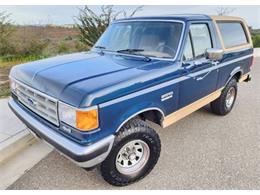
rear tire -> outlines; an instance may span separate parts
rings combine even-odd
[[[158,134],[143,121],[137,118],[130,121],[125,125],[121,129],[115,139],[114,144],[110,153],[108,157],[102,162],[100,167],[101,173],[105,181],[112,185],[119,186],[125,186],[132,183],[137,181],[143,178],[150,173],[156,164],[160,155],[161,145],[160,140]]]
[[[232,109],[234,105],[237,95],[237,80],[234,78],[232,78],[223,90],[219,98],[212,102],[211,103],[211,109],[213,113],[223,116],[229,113]]]

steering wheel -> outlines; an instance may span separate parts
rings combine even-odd
[[[160,45],[155,48],[156,51],[158,51],[162,48],[165,48],[169,50],[170,52],[171,50],[171,52],[167,54],[171,54],[172,51],[174,55],[176,52],[177,51],[169,46],[162,44],[164,45]]]

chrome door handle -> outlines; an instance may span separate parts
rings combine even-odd
[[[200,77],[192,77],[197,81],[198,81],[202,80],[212,72],[210,71],[208,72],[202,76]]]

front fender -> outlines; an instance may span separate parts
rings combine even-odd
[[[145,100],[144,102],[144,99],[149,99],[149,97],[145,98],[141,96],[131,99],[129,99],[125,101],[114,103],[108,106],[100,106],[100,114],[99,118],[103,120],[100,120],[100,125],[101,131],[105,134],[114,134],[128,121],[139,114],[144,112],[147,111],[154,110],[160,112],[164,118],[165,112],[163,105],[162,105],[157,101]]]
[[[145,102],[147,103],[138,104],[134,106],[130,109],[125,111],[123,115],[121,116],[115,132],[118,132],[124,124],[125,124],[130,120],[136,116],[147,111],[156,111],[160,112],[163,118],[165,117],[164,112],[160,105],[154,105],[156,104],[149,102]]]

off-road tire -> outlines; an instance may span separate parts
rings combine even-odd
[[[110,153],[106,159],[101,163],[100,170],[103,178],[110,184],[116,186],[125,186],[132,183],[137,181],[143,178],[150,173],[156,164],[160,155],[161,146],[160,139],[157,133],[151,128],[142,120],[138,118],[135,118],[124,125],[120,130],[116,136],[113,146]],[[150,150],[150,154],[148,159],[146,163],[141,170],[137,172],[134,176],[125,175],[119,172],[116,166],[116,161],[117,155],[121,148],[126,144],[134,140],[140,140],[144,142],[148,145]]]
[[[232,78],[225,87],[222,91],[220,97],[212,102],[211,103],[211,108],[212,112],[218,115],[224,116],[225,115],[229,113],[232,109],[235,103],[237,95],[237,80],[234,78]],[[226,105],[226,99],[228,92],[231,89],[229,88],[234,88],[235,90],[235,97],[232,104],[229,108]]]

